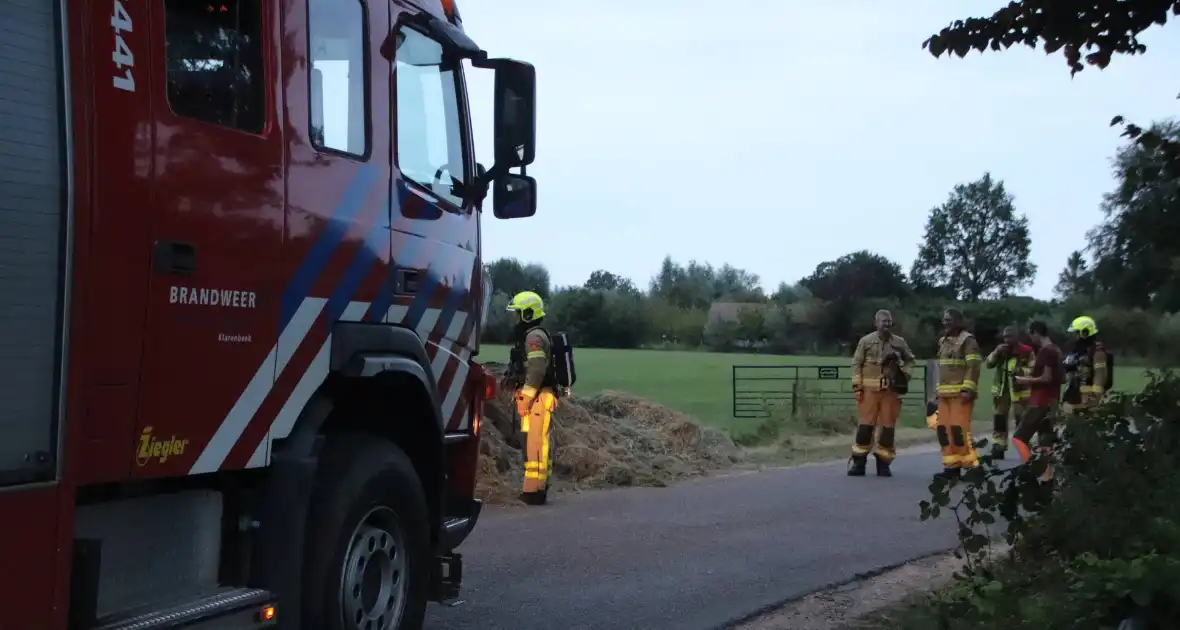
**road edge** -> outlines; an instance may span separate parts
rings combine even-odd
[[[871,579],[901,568],[911,563],[945,555],[955,550],[956,545],[945,549],[923,554],[866,571],[857,573],[850,577],[835,581],[797,595],[791,596],[759,608],[752,612],[738,616],[712,628],[711,630],[730,630],[736,627],[753,621],[804,599],[812,594],[837,589],[858,582]]]

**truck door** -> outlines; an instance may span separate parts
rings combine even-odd
[[[152,105],[155,139],[152,161],[152,246],[140,412],[133,455],[135,476],[179,475],[219,470],[272,386],[280,290],[277,268],[284,222],[283,147],[277,92],[278,3],[226,0],[209,3],[186,0],[164,0],[146,5],[152,7]],[[246,459],[252,467],[267,463],[266,442]]]
[[[393,228],[395,265],[405,268],[422,268],[426,271],[417,293],[404,300],[407,307],[393,310],[394,322],[416,329],[428,345],[434,375],[438,382],[444,422],[449,430],[465,429],[470,420],[463,394],[471,355],[476,343],[474,328],[478,314],[477,287],[473,290],[478,254],[478,215],[464,199],[464,186],[474,180],[473,152],[461,62],[444,53],[444,45],[408,23],[408,11],[395,15],[392,26],[398,43],[394,57],[395,151]]]

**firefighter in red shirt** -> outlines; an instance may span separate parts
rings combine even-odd
[[[1012,441],[1022,460],[1026,462],[1032,457],[1030,443],[1034,435],[1039,435],[1038,447],[1045,448],[1050,446],[1055,436],[1052,424],[1052,416],[1056,410],[1063,380],[1062,357],[1060,350],[1049,337],[1047,325],[1042,321],[1032,321],[1028,330],[1030,339],[1037,352],[1032,376],[1015,376],[1015,381],[1030,387],[1030,394],[1023,414]]]

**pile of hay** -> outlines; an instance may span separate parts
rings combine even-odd
[[[694,419],[662,406],[627,394],[607,391],[588,398],[573,397],[562,400],[556,414],[552,434],[554,461],[551,487],[559,490],[630,486],[664,486],[673,480],[700,475],[732,465],[741,460],[741,453],[729,437],[720,431],[702,426]],[[511,394],[503,392],[500,397],[486,406],[482,433],[478,493],[484,501],[499,502],[514,500],[520,489],[523,468],[522,443]]]

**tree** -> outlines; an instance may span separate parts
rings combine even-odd
[[[756,274],[725,264],[713,273],[713,298],[732,302],[759,303],[766,301],[766,297],[760,285],[760,277]]]
[[[574,344],[586,347],[635,348],[652,336],[650,313],[646,308],[641,294],[633,294],[576,287],[555,292],[550,301],[549,329],[567,332]]]
[[[1094,258],[1093,279],[1097,290],[1112,303],[1126,307],[1153,307],[1168,311],[1180,311],[1180,214],[1176,209],[1180,194],[1180,179],[1161,177],[1160,172],[1167,157],[1157,148],[1148,148],[1139,143],[1131,143],[1121,148],[1112,162],[1117,188],[1103,197],[1104,221],[1088,233],[1089,249]],[[1153,125],[1152,132],[1165,138],[1180,141],[1180,123],[1169,121]]]
[[[650,290],[652,296],[660,298],[669,304],[681,308],[707,308],[711,302],[711,292],[712,268],[708,269],[707,278],[695,261],[689,263],[692,272],[672,260],[671,256],[666,256],[662,261],[660,270],[652,280]]]
[[[1057,284],[1055,286],[1055,294],[1062,300],[1075,296],[1081,296],[1090,295],[1093,290],[1092,274],[1081,251],[1073,251],[1067,260],[1065,267],[1059,275]]]
[[[812,292],[805,287],[800,283],[790,284],[781,282],[771,297],[774,302],[783,306],[802,302],[812,297]]]
[[[950,52],[962,58],[972,49],[982,52],[988,49],[998,51],[1019,43],[1035,49],[1040,41],[1046,54],[1062,51],[1072,74],[1082,71],[1085,63],[1105,70],[1115,54],[1144,54],[1148,48],[1138,40],[1138,35],[1154,25],[1166,25],[1169,11],[1174,15],[1180,15],[1180,7],[1175,0],[1012,0],[989,17],[956,20],[923,42],[922,46],[936,57]],[[1126,122],[1122,116],[1114,116],[1110,126],[1123,126],[1123,134],[1146,149],[1160,151],[1165,178],[1180,178],[1180,141]]]
[[[1028,284],[1035,275],[1036,265],[1029,261],[1031,245],[1027,217],[1016,214],[1012,195],[1006,192],[1002,181],[993,179],[988,172],[980,179],[965,185],[956,185],[945,204],[931,210],[922,244],[911,271],[913,283],[928,286],[947,286],[965,301],[976,301],[985,296],[1004,297],[1013,290]]]
[[[584,288],[592,290],[615,291],[626,294],[639,295],[639,292],[630,279],[624,277],[605,270],[598,270],[593,272],[583,286]]]
[[[812,274],[800,281],[799,285],[807,289],[814,297],[828,301],[850,301],[869,298],[904,298],[910,291],[901,266],[885,257],[862,249],[834,260],[820,263]]]
[[[670,256],[666,256],[657,275],[651,280],[650,294],[678,308],[706,309],[715,301],[721,299],[732,302],[764,302],[766,298],[759,285],[760,280],[758,275],[731,266],[727,264],[718,269],[709,264],[690,261],[687,267],[675,263]]]
[[[548,298],[550,293],[550,277],[548,271],[541,265],[533,263],[524,264],[513,258],[501,258],[486,265],[485,270],[491,278],[494,291],[504,293],[510,296],[523,291],[535,291],[543,298]]]

